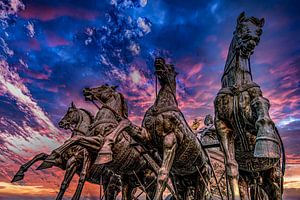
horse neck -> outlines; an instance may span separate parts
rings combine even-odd
[[[86,133],[88,132],[89,126],[91,123],[92,122],[90,116],[82,110],[79,110],[78,113],[78,122],[76,126],[75,125],[75,130],[73,134],[76,135]]]
[[[96,120],[105,119],[111,120],[115,120],[116,122],[116,117],[114,113],[108,108],[103,107],[103,108],[100,109],[96,115]],[[116,95],[113,100],[112,100],[105,104],[106,105],[115,111],[121,116],[123,115],[122,112],[122,102],[119,96],[120,95]]]
[[[116,121],[116,118],[112,111],[109,111],[111,110],[106,108],[102,108],[97,112],[96,116],[95,121],[98,121],[103,119],[108,120]]]
[[[176,84],[175,79],[173,82],[165,84],[162,85],[159,91],[157,98],[155,102],[155,105],[159,107],[172,106],[178,106],[177,100],[176,97]]]
[[[237,39],[236,36],[234,36],[230,45],[226,62],[222,79],[222,87],[241,86],[252,82],[252,77],[250,63],[250,59],[241,57],[236,47],[237,43]]]

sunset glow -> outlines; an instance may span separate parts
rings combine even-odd
[[[124,94],[129,106],[129,119],[140,125],[145,112],[155,101],[155,85],[153,61],[155,56],[162,56],[169,62],[174,63],[177,73],[177,96],[180,108],[190,124],[196,118],[203,120],[206,114],[214,114],[213,101],[221,85],[221,79],[228,50],[236,24],[236,17],[244,10],[248,16],[264,17],[266,21],[260,42],[251,58],[251,64],[254,81],[260,85],[264,95],[271,103],[270,114],[277,126],[285,146],[287,161],[284,183],[285,191],[285,200],[300,200],[300,39],[299,12],[300,2],[295,0],[240,1],[218,0],[207,1],[153,0],[102,1],[96,0],[85,1],[37,0],[9,0],[0,2],[0,165],[0,200],[31,199],[48,200],[57,195],[65,172],[55,167],[47,170],[35,171],[40,162],[27,171],[23,180],[12,184],[11,180],[21,165],[25,163],[41,152],[49,153],[70,137],[70,132],[59,129],[57,123],[64,114],[72,101],[78,106],[86,109],[95,114],[98,108],[83,99],[82,89],[88,86],[95,86],[107,83],[119,86],[117,90]],[[87,182],[83,191],[82,197],[90,200],[99,199],[99,186]],[[71,197],[76,187],[78,179],[77,174],[65,196]]]

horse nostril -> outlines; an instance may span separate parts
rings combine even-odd
[[[84,87],[83,92],[87,92],[91,89],[88,88],[85,88]]]

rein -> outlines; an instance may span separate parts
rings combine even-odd
[[[225,71],[222,76],[221,81],[223,81],[224,76],[227,75],[232,68],[230,68],[228,67]],[[237,52],[235,52],[230,61],[228,65],[229,67],[231,65],[235,57],[236,59],[237,57]]]

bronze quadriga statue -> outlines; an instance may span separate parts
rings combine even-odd
[[[22,166],[13,179],[14,182],[23,179],[25,172],[36,162],[40,160],[44,161],[38,169],[44,169],[55,166],[67,171],[56,200],[62,198],[75,172],[80,175],[77,189],[72,199],[78,200],[85,181],[104,185],[105,199],[115,200],[122,187],[122,200],[137,199],[140,194],[134,197],[137,187],[145,192],[147,200],[161,200],[166,189],[172,194],[166,199],[189,200],[203,200],[212,199],[212,193],[219,193],[221,200],[225,196],[234,200],[238,199],[249,200],[277,200],[282,199],[284,166],[284,151],[280,136],[269,114],[270,103],[262,94],[260,87],[253,81],[250,63],[250,57],[259,42],[265,20],[252,17],[246,17],[243,12],[238,18],[235,32],[230,46],[222,80],[222,86],[215,100],[215,127],[211,116],[207,116],[205,123],[206,127],[200,131],[204,146],[190,127],[178,106],[176,95],[176,72],[174,66],[165,62],[163,58],[156,58],[154,65],[156,77],[161,86],[154,103],[146,112],[141,127],[134,125],[127,119],[128,111],[126,102],[122,94],[116,91],[116,87],[105,85],[93,88],[86,88],[83,92],[85,99],[94,103],[97,108],[97,113],[95,117],[83,109],[79,109],[72,103],[66,114],[60,122],[59,127],[72,130],[72,137],[49,155],[41,153]],[[219,144],[224,154],[227,184],[222,181],[218,184],[223,179]],[[204,149],[209,147],[218,147],[215,152]],[[219,161],[211,163],[209,154]],[[194,121],[194,129],[199,128],[199,121]],[[228,193],[222,196],[226,184]],[[218,181],[215,172],[221,174]],[[280,163],[282,157],[282,167]],[[212,188],[211,183],[215,184]]]
[[[142,123],[142,127],[135,126],[127,120],[121,121],[118,128],[114,130],[118,132],[125,130],[131,135],[134,140],[140,144],[147,150],[153,150],[158,153],[158,160],[162,159],[157,174],[157,185],[154,200],[160,200],[167,186],[169,190],[168,183],[169,178],[171,178],[175,193],[172,194],[174,199],[183,200],[192,199],[199,200],[208,198],[210,193],[210,182],[211,170],[206,153],[197,137],[189,126],[178,106],[176,95],[176,76],[177,74],[173,65],[165,63],[165,59],[160,58],[155,59],[155,72],[161,86],[154,104],[146,112]],[[152,156],[155,161],[155,155]]]
[[[45,169],[54,166],[58,167],[66,171],[60,190],[55,200],[61,200],[75,173],[76,173],[80,176],[77,188],[72,200],[79,200],[85,181],[88,181],[99,185],[101,177],[104,181],[100,184],[104,184],[104,188],[107,192],[106,199],[115,200],[120,190],[121,185],[120,178],[112,173],[102,166],[94,166],[92,165],[96,157],[89,151],[90,149],[83,145],[76,144],[72,146],[68,146],[66,143],[59,148],[55,150],[49,155],[45,153],[41,153],[37,155],[31,160],[21,166],[19,170],[13,178],[12,182],[20,181],[24,178],[24,174],[35,162],[43,160],[44,162],[36,169]],[[89,135],[89,126],[93,123],[94,119],[92,115],[85,109],[77,108],[73,102],[64,116],[60,121],[58,126],[61,128],[72,130],[72,135],[70,141],[77,140],[78,137],[83,137]],[[102,144],[101,140],[94,140],[93,145],[100,145]],[[90,136],[92,140],[92,136]]]
[[[223,149],[226,161],[226,168],[232,199],[266,199],[273,200],[282,198],[282,179],[283,173],[278,172],[280,168],[281,149],[283,148],[279,134],[269,114],[270,103],[263,95],[259,86],[253,81],[252,76],[250,62],[250,57],[254,51],[254,48],[258,45],[264,24],[264,19],[260,19],[253,17],[246,17],[244,12],[238,17],[236,27],[232,41],[230,45],[224,71],[222,78],[222,86],[215,100],[215,125],[219,139]]]
[[[47,158],[46,162],[51,162],[52,159],[63,154],[67,151],[75,146],[79,145],[88,149],[90,153],[94,156],[93,166],[100,166],[113,172],[114,175],[118,175],[121,177],[122,189],[122,200],[129,200],[134,198],[135,188],[141,187],[146,194],[148,200],[153,198],[155,190],[155,177],[151,167],[142,154],[139,149],[131,146],[132,140],[128,133],[124,132],[115,137],[114,130],[117,126],[119,121],[127,118],[127,105],[122,94],[116,91],[116,87],[107,85],[103,85],[95,88],[85,88],[83,92],[86,100],[91,101],[97,106],[98,111],[92,124],[89,125],[88,134],[86,135],[79,135],[68,140],[60,147],[53,152],[54,156]],[[108,181],[108,186],[105,190],[106,198],[112,197],[112,195],[119,191],[116,189],[110,192],[111,184],[117,185],[114,182]],[[98,106],[99,102],[102,107]],[[116,198],[115,194],[112,198]]]
[[[133,141],[129,133],[124,131],[116,136],[114,130],[117,126],[120,120],[126,119],[128,114],[127,105],[123,96],[123,95],[115,90],[117,88],[106,85],[93,88],[88,88],[84,89],[84,95],[86,100],[93,101],[102,104],[95,118],[95,122],[91,126],[92,130],[101,134],[104,139],[104,143],[98,150],[98,155],[95,163],[103,165],[115,173],[121,176],[122,186],[122,200],[132,200],[135,192],[134,189],[139,187],[146,193],[146,197],[148,200],[153,199],[155,192],[155,176],[153,169],[142,154],[141,150],[137,146],[136,148],[132,146]]]

